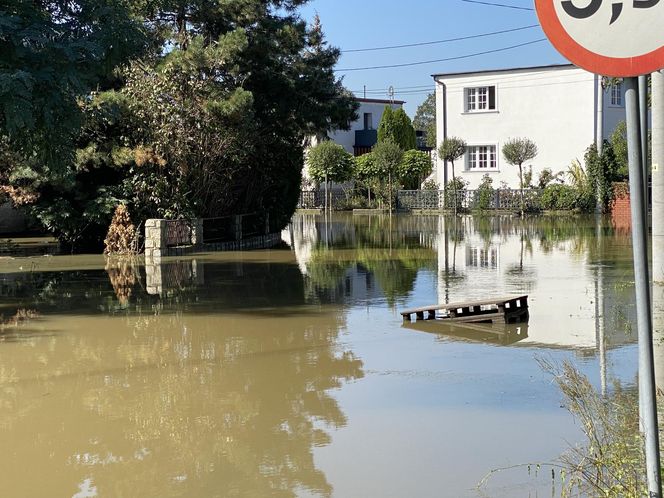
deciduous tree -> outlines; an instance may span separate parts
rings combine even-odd
[[[538,151],[537,146],[533,141],[527,138],[513,138],[515,139],[510,139],[503,145],[502,152],[505,159],[510,165],[518,165],[519,169],[520,203],[520,212],[522,218],[524,215],[523,180],[523,175],[522,164],[527,161],[534,159],[537,155]]]
[[[390,209],[392,209],[393,199],[393,180],[397,177],[403,154],[402,149],[396,144],[390,140],[379,142],[375,145],[372,151],[373,157],[375,162],[375,166],[383,177],[387,176],[388,180],[388,198]]]
[[[436,140],[436,104],[435,93],[430,93],[423,103],[418,106],[415,116],[413,120],[413,124],[416,130],[420,130],[425,132],[426,139],[425,146],[435,148],[437,143]]]
[[[425,151],[411,150],[407,150],[403,155],[402,161],[399,166],[398,176],[400,181],[406,189],[414,190],[418,188],[424,177],[428,176],[432,170],[432,162],[430,157]]]
[[[457,215],[457,192],[456,188],[457,184],[455,174],[454,161],[460,159],[464,154],[466,150],[466,142],[462,139],[458,137],[449,137],[444,139],[439,148],[438,152],[440,158],[447,162],[450,162],[452,166],[452,182],[454,189],[454,214]]]

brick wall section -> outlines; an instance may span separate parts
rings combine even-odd
[[[631,205],[629,191],[628,187],[626,183],[621,183],[613,185],[613,199],[611,205],[611,213],[612,225],[617,229],[631,229]]]

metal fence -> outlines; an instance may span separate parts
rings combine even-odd
[[[457,208],[464,210],[487,209],[514,210],[520,209],[520,191],[516,189],[497,189],[488,193],[478,190],[464,190],[457,191]],[[424,210],[453,209],[454,205],[454,192],[442,190],[399,190],[397,194],[397,208],[404,210]],[[539,210],[541,206],[541,200],[542,189],[523,189],[524,205],[526,210]]]
[[[299,200],[297,206],[298,209],[317,209],[325,207],[325,192],[320,190],[312,190],[310,191],[301,191]],[[339,209],[346,206],[348,197],[344,191],[338,190],[333,190],[328,192],[328,205],[333,209]]]
[[[520,193],[518,189],[496,189],[488,193],[478,190],[469,190],[465,189],[457,191],[457,208],[461,210],[493,209],[506,210],[520,210]],[[453,209],[454,203],[454,193],[449,190],[399,190],[396,194],[396,208],[402,210],[430,210]],[[317,209],[325,207],[325,191],[301,191],[297,209]],[[534,211],[541,209],[541,189],[523,189],[525,210]],[[345,209],[351,207],[346,192],[336,190],[328,193],[328,204],[331,209]]]
[[[267,234],[272,232],[274,228],[270,223],[269,213],[264,212],[251,213],[193,220],[182,219],[178,220],[165,220],[165,247],[171,247],[186,246],[196,243],[196,237],[201,237],[198,242],[207,243],[215,243],[237,241]]]
[[[170,247],[190,244],[194,230],[193,224],[190,220],[180,219],[178,220],[167,220],[165,226],[166,230],[165,239],[166,246]]]

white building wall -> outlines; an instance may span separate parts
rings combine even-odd
[[[328,137],[334,142],[343,146],[346,151],[354,156],[355,135],[355,131],[364,129],[364,115],[369,112],[372,116],[372,125],[371,129],[377,130],[386,106],[389,105],[395,110],[402,108],[404,101],[396,101],[393,103],[377,99],[374,102],[369,99],[357,99],[360,105],[357,112],[358,118],[356,121],[352,122],[349,130],[339,130],[328,133]],[[305,163],[302,174],[305,182],[310,182],[310,178],[306,162],[306,148],[305,153]],[[309,147],[315,146],[318,142],[317,137],[309,137]],[[341,187],[340,185],[333,183],[331,188],[336,189]]]
[[[624,85],[620,84],[621,105],[616,105],[612,103],[611,96],[611,89],[606,89],[604,93],[604,139],[608,140],[618,124],[626,119],[626,114],[624,96]]]
[[[445,136],[457,136],[464,139],[469,145],[496,145],[497,169],[492,171],[466,171],[466,155],[455,163],[455,172],[469,182],[469,188],[476,189],[485,173],[489,173],[494,180],[494,188],[500,187],[502,180],[512,188],[518,188],[518,167],[507,164],[502,155],[501,148],[509,138],[526,137],[537,143],[539,152],[536,158],[524,164],[524,173],[531,165],[533,170],[533,183],[537,181],[539,172],[548,167],[554,172],[565,171],[573,159],[583,160],[585,149],[595,140],[596,126],[596,76],[572,65],[502,71],[436,76],[437,127],[439,145]],[[487,86],[496,85],[496,110],[466,112],[464,88]],[[443,161],[438,159],[438,182],[443,185]],[[610,133],[614,125],[607,123],[604,133]],[[451,180],[451,166],[448,165],[448,181]]]

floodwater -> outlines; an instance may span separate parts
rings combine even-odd
[[[569,358],[599,389],[610,390],[614,380],[633,386],[637,374],[630,236],[592,218],[449,218],[434,216],[296,216],[283,235],[284,245],[273,250],[195,255],[146,266],[140,260],[106,259],[100,256],[52,256],[0,259],[0,496],[7,497],[543,497],[560,496],[561,480],[547,466],[526,468],[526,463],[551,462],[582,437],[550,376],[538,366],[537,357],[559,362]],[[508,294],[529,294],[530,322],[484,332],[428,323],[405,326],[398,311],[407,307]],[[493,474],[479,490],[475,486],[493,469],[506,469]]]

